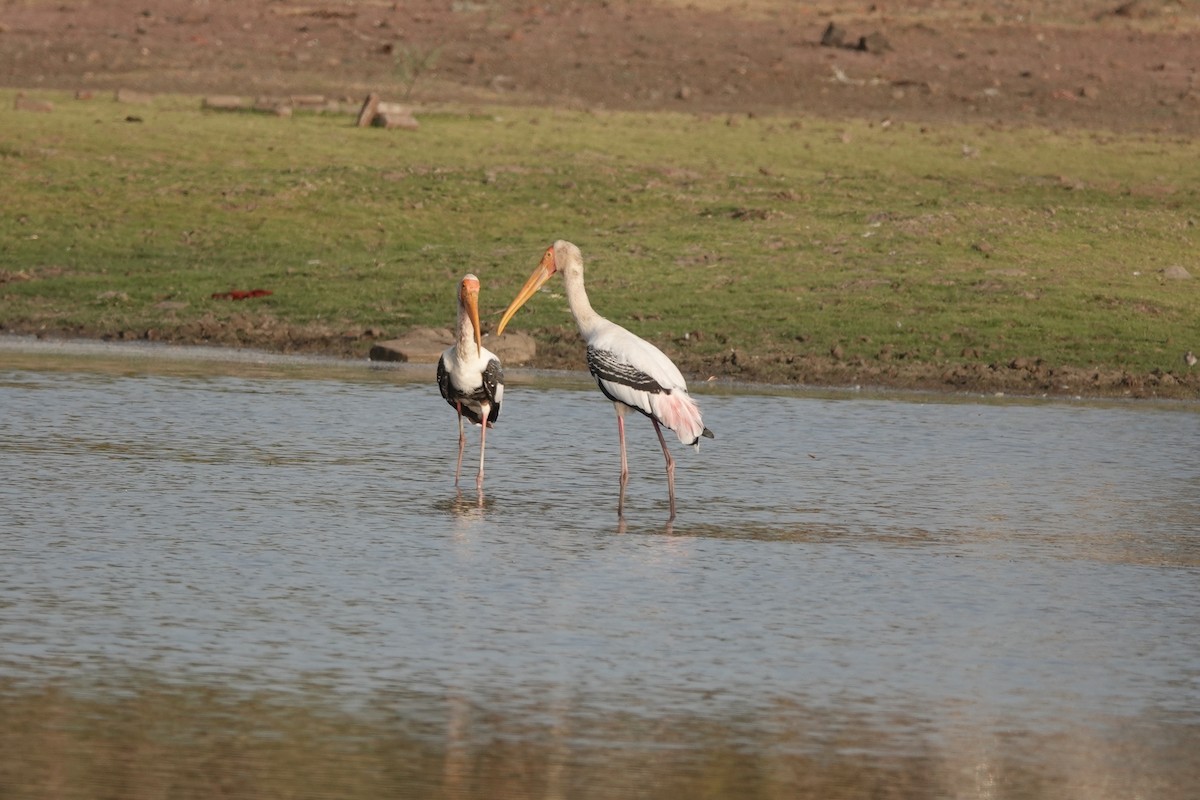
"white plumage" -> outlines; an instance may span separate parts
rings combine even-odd
[[[514,313],[557,271],[562,274],[569,307],[586,344],[589,369],[602,392],[613,402],[617,413],[621,455],[621,486],[618,513],[623,515],[623,503],[628,474],[624,432],[625,408],[636,409],[651,419],[664,454],[669,488],[670,518],[675,518],[674,462],[661,432],[660,425],[674,431],[682,443],[698,447],[701,435],[712,438],[713,434],[704,424],[698,406],[688,393],[685,380],[677,367],[659,348],[595,312],[586,294],[582,255],[576,245],[560,239],[546,251],[539,265],[506,311],[497,329],[500,334]]]

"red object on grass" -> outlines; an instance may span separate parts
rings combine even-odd
[[[242,300],[252,298],[267,296],[272,294],[271,290],[257,289],[251,290],[233,290],[228,292],[214,293],[210,296],[213,299]]]

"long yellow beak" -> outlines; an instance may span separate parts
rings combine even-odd
[[[497,328],[497,335],[502,334],[508,322],[516,312],[549,278],[555,274],[557,267],[555,261],[553,247],[549,247],[537,267],[530,276],[518,294],[506,310]]]
[[[464,306],[472,323],[475,342],[477,346],[477,353],[481,358],[482,352],[481,331],[478,307],[478,301],[479,287],[478,283],[464,280],[461,287],[460,299]]]

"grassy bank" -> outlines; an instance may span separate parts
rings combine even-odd
[[[850,382],[1056,392],[1197,395],[1200,373],[1182,363],[1184,350],[1200,350],[1200,229],[1200,142],[1038,130],[837,123],[806,119],[685,116],[520,109],[427,111],[416,133],[353,128],[346,115],[297,114],[293,118],[201,111],[198,97],[160,97],[147,106],[55,96],[51,114],[13,111],[14,92],[0,92],[0,177],[6,196],[0,222],[0,325],[8,331],[250,345],[364,356],[371,340],[453,321],[455,280],[469,270],[482,277],[485,328],[495,321],[551,240],[569,237],[585,252],[592,301],[601,312],[661,345],[691,374],[777,382]],[[580,367],[583,359],[562,297],[531,302],[512,326],[539,336],[543,366]],[[212,297],[214,293],[262,288],[273,294],[240,302]],[[1174,281],[1163,271],[1177,264],[1198,277]]]

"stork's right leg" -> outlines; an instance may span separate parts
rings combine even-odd
[[[482,420],[481,427],[481,438],[479,467],[476,482],[477,490],[482,492],[484,476],[484,460],[486,444],[486,432],[488,424],[487,421],[490,411],[490,404],[486,402],[481,404],[481,410],[480,415]]]
[[[624,413],[625,409],[624,404],[614,402],[618,424],[621,468],[620,475],[620,488],[618,508],[618,517],[623,517],[623,509],[626,487],[628,479],[628,472],[625,439]]]
[[[458,453],[455,476],[455,486],[458,486],[465,446],[465,435],[461,404],[456,402],[456,409],[458,413],[459,438],[458,443]]]
[[[660,425],[656,418],[651,417],[665,460],[665,467],[668,481],[669,499],[669,511],[670,515],[668,521],[674,520],[676,513],[676,507],[674,487],[674,474],[675,464],[662,433]]]

